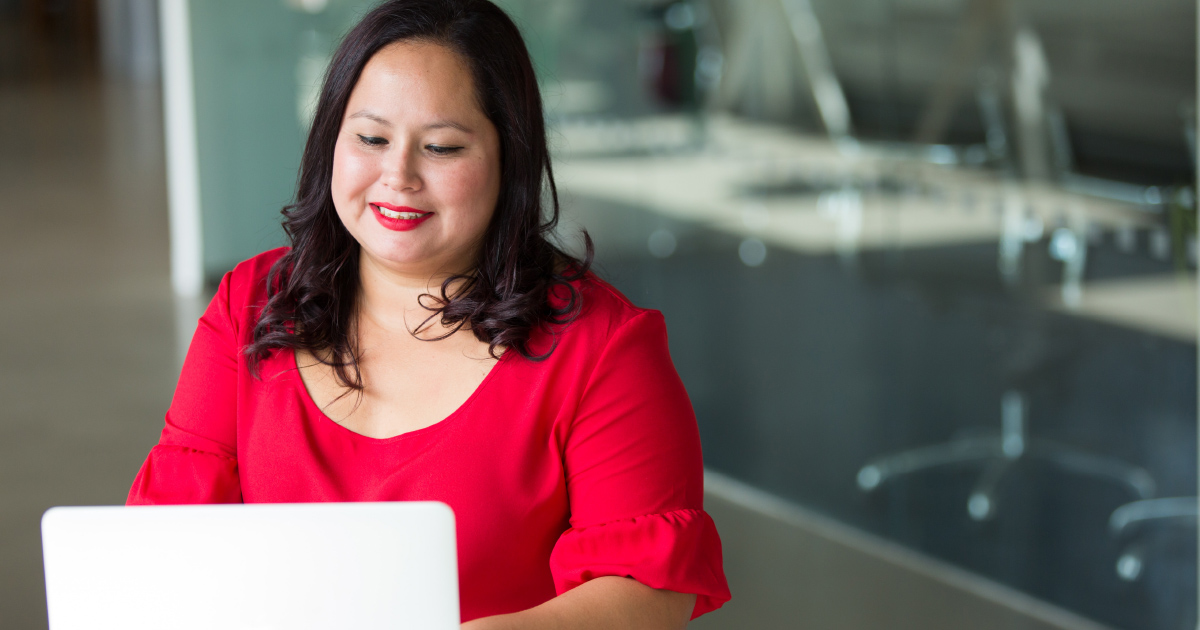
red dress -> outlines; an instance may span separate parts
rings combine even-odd
[[[637,308],[611,287],[591,276],[574,283],[585,303],[581,316],[559,335],[551,357],[538,363],[507,351],[467,401],[438,424],[386,439],[373,439],[351,431],[326,417],[308,395],[291,352],[276,352],[259,366],[259,379],[250,374],[240,349],[246,345],[266,294],[265,274],[285,250],[277,248],[244,262],[224,277],[195,334],[160,438],[135,479],[128,504],[438,500],[449,504],[456,514],[462,620],[529,609],[596,576],[629,576],[649,586],[698,595],[693,617],[720,607],[730,596],[723,572],[720,541],[711,517],[704,511],[701,449],[693,410],[669,356],[664,322],[660,312]],[[548,334],[534,336],[532,349],[541,353],[551,341]]]

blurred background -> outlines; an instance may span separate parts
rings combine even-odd
[[[575,249],[581,227],[597,240],[597,271],[637,303],[666,314],[673,356],[698,414],[707,468],[707,505],[722,533],[733,601],[691,625],[697,628],[944,628],[1190,630],[1197,628],[1197,448],[1196,3],[1175,0],[503,0],[525,33],[543,85],[563,206],[560,240]],[[0,626],[45,628],[38,518],[52,504],[119,504],[161,427],[187,341],[217,279],[239,261],[282,242],[278,211],[291,198],[299,156],[324,68],[339,38],[372,3],[364,0],[0,0],[0,595]]]

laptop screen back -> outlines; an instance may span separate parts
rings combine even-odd
[[[52,508],[43,516],[42,529],[50,630],[114,629],[131,630],[264,630],[410,628],[454,630],[460,626],[454,518],[449,506],[435,502],[385,503]]]

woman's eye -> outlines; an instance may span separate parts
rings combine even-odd
[[[429,150],[433,154],[441,156],[454,154],[462,149],[462,147],[437,145],[427,145],[425,149]]]
[[[387,140],[381,137],[367,136],[360,134],[356,134],[362,144],[371,147],[378,147],[387,144]]]

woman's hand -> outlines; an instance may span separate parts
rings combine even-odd
[[[461,625],[463,630],[650,630],[673,630],[685,628],[690,618],[696,599],[695,595],[651,588],[630,578],[607,576],[593,579],[557,597],[531,609],[516,613],[477,619]]]

